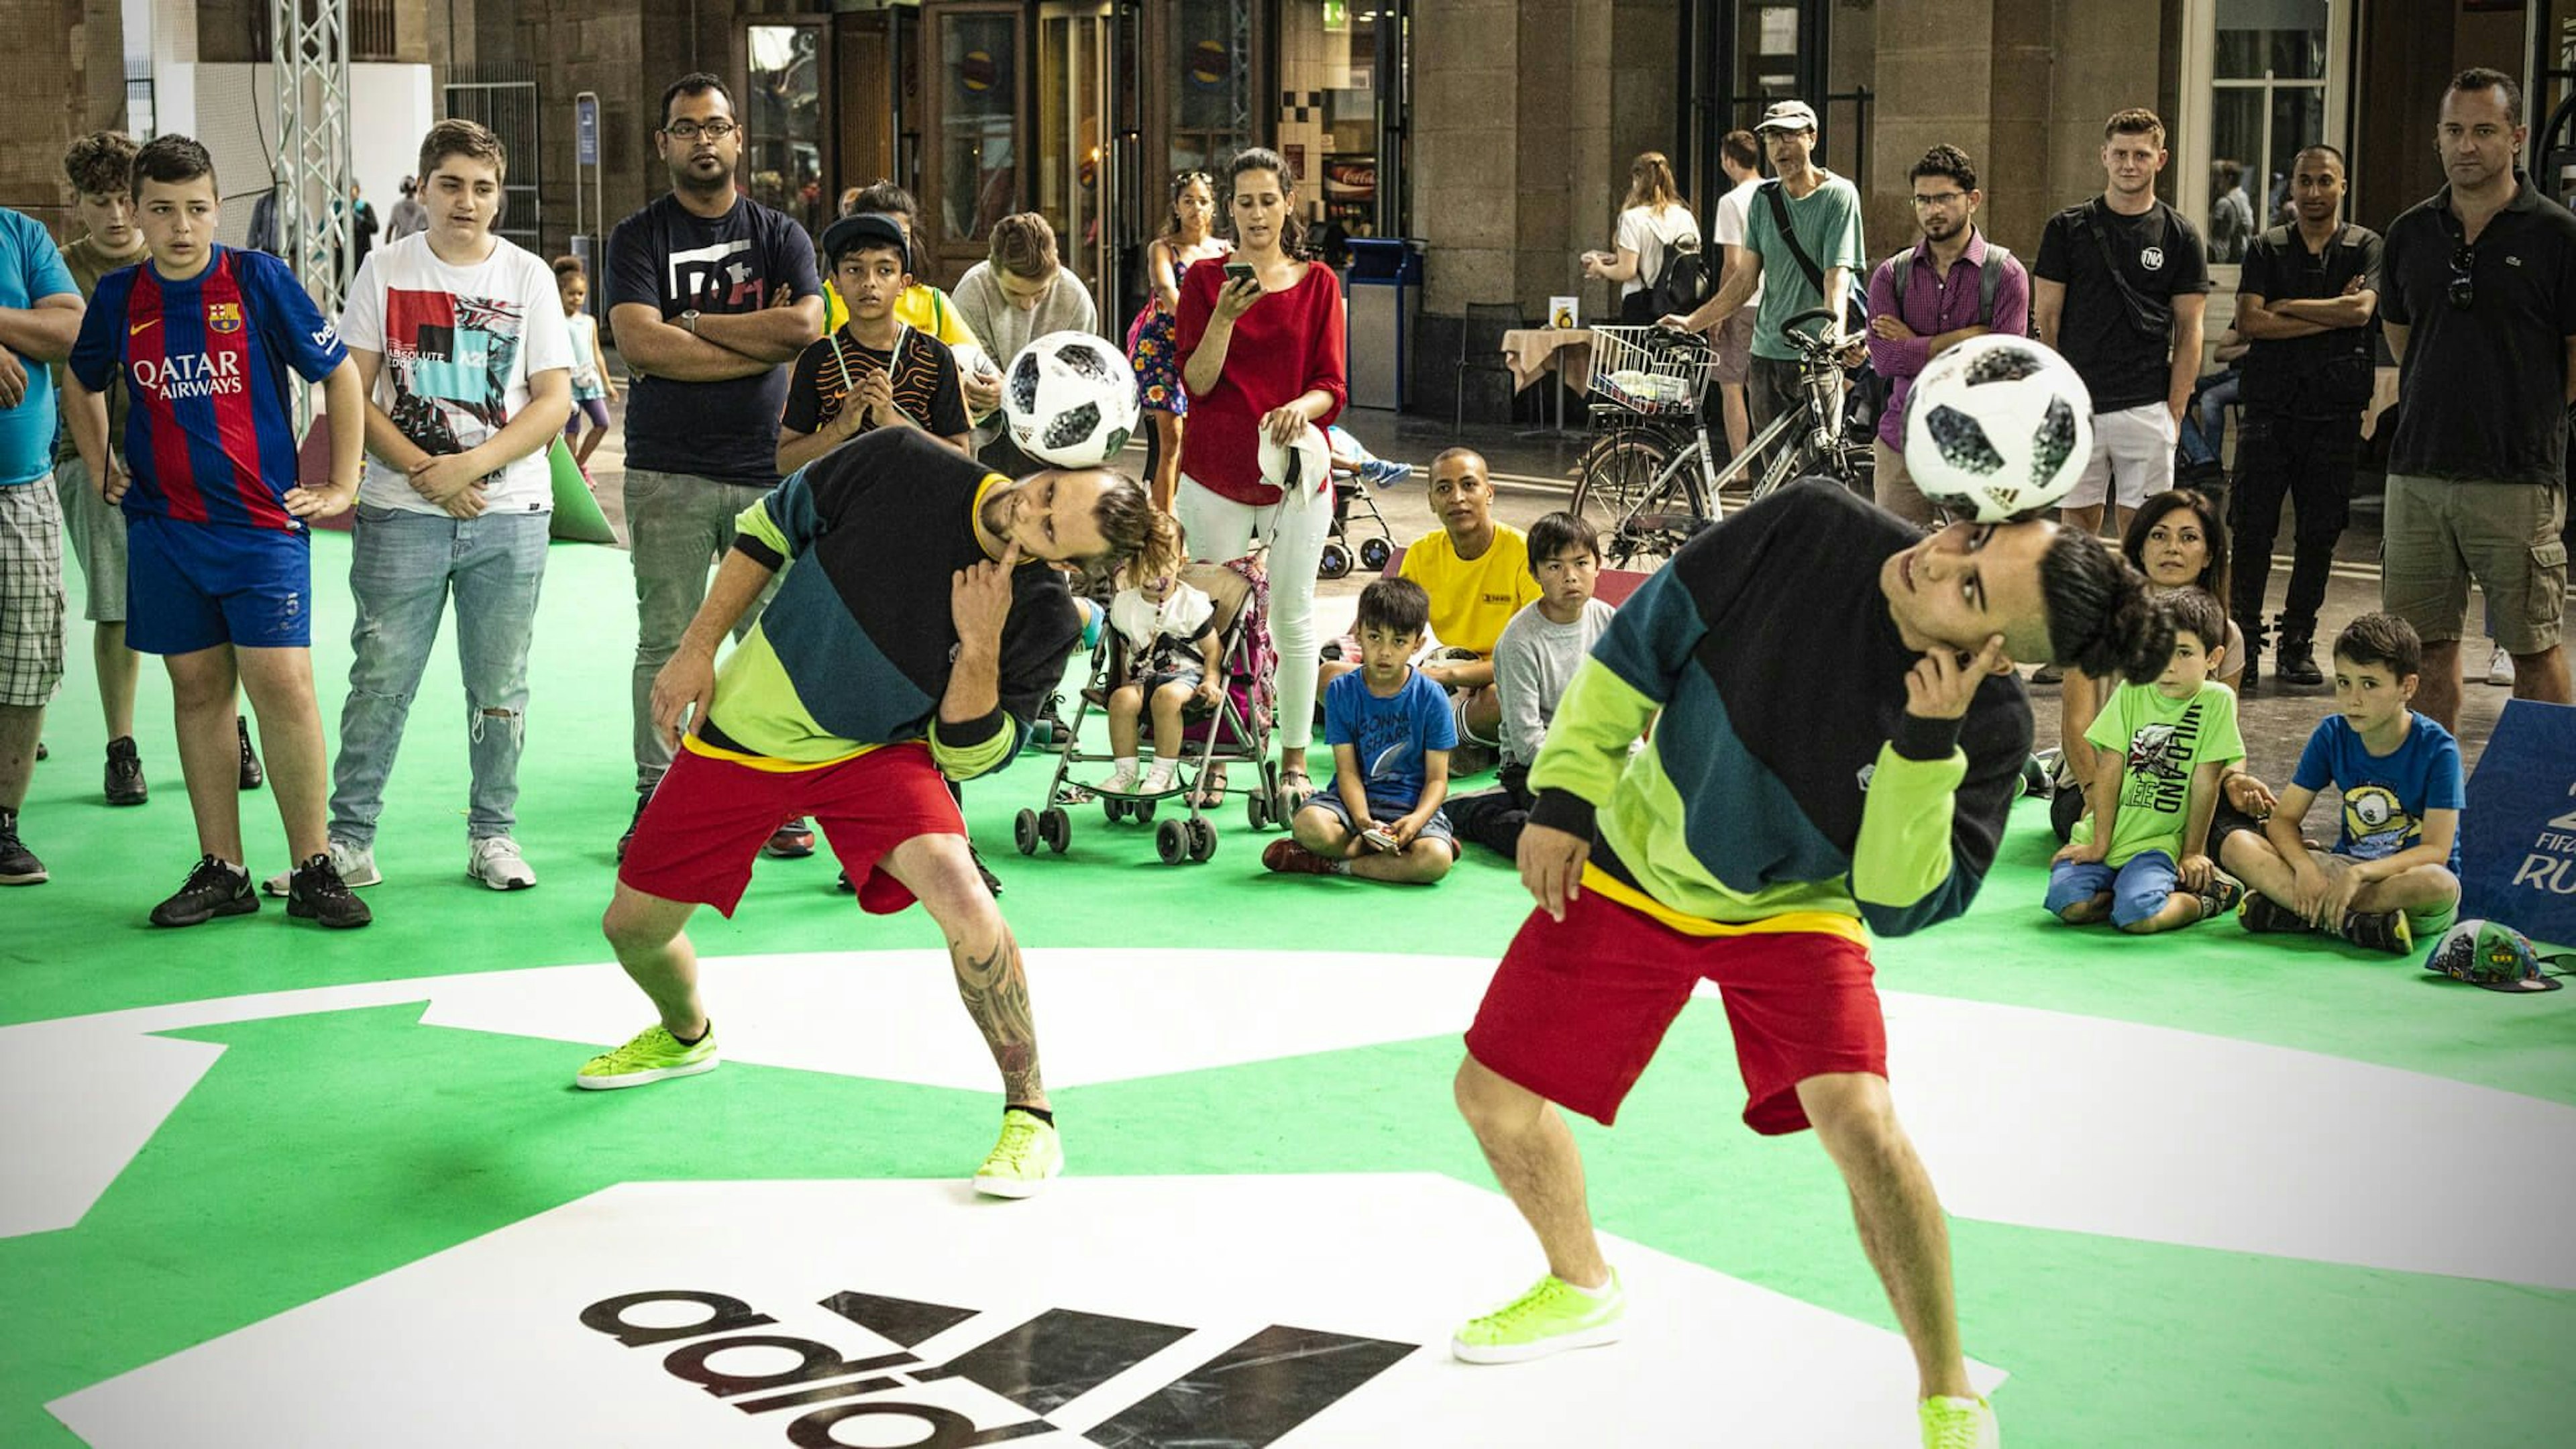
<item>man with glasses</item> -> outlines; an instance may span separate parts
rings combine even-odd
[[[652,721],[651,687],[705,598],[710,568],[734,543],[736,517],[777,485],[776,442],[791,362],[821,335],[824,305],[811,241],[792,219],[737,193],[734,177],[744,139],[727,86],[715,75],[693,72],[667,88],[654,144],[670,175],[671,190],[620,222],[609,239],[608,270],[611,327],[621,356],[634,376],[627,412],[625,506],[638,601],[639,633],[632,683],[633,747],[637,771],[636,819],[669,765],[672,751]],[[774,856],[812,855],[814,832],[798,818],[781,824],[768,846]],[[635,830],[631,822],[618,847],[621,860]]]
[[[2454,77],[2441,100],[2436,142],[2448,184],[2392,222],[2385,243],[2380,317],[2401,370],[2398,421],[2387,464],[2382,605],[2412,625],[2424,643],[2416,710],[2455,730],[2461,690],[2460,642],[2469,580],[2479,583],[2499,645],[2514,658],[2516,697],[2571,703],[2569,667],[2559,641],[2567,574],[2565,469],[2568,407],[2576,398],[2576,216],[2543,198],[2517,163],[2526,135],[2521,86],[2500,71],[2474,67]]]
[[[2272,227],[2251,238],[2244,253],[2235,326],[2250,341],[2237,390],[2245,412],[2229,519],[2234,561],[2229,608],[2246,641],[2240,692],[2254,685],[2265,640],[2262,611],[2283,498],[2290,498],[2296,511],[2295,555],[2279,623],[2275,672],[2281,683],[2310,688],[2324,683],[2312,647],[2336,542],[2346,524],[2363,411],[2373,394],[2376,370],[2375,314],[2383,246],[2377,233],[2341,220],[2346,174],[2342,152],[2321,142],[2297,153],[2290,184],[2296,225]]]
[[[1874,440],[1876,502],[1919,528],[1935,525],[1935,511],[1910,478],[1903,455],[1905,408],[1915,379],[1933,357],[1970,338],[1998,331],[2019,337],[2028,333],[2029,275],[2008,250],[1990,243],[1973,222],[1983,196],[1971,161],[1958,147],[1936,144],[1909,172],[1915,213],[1924,240],[1882,262],[1869,283],[1870,353],[1874,370],[1893,385]]]

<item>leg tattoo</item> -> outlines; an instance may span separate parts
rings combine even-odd
[[[991,950],[978,953],[961,940],[951,939],[951,956],[962,1000],[985,1039],[1002,1076],[1008,1102],[1044,1107],[1046,1099],[1039,1068],[1034,1024],[1020,948],[1005,924]]]

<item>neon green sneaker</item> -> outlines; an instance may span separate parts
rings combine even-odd
[[[1452,1355],[1462,1362],[1482,1364],[1513,1363],[1544,1357],[1565,1350],[1610,1344],[1621,1336],[1620,1321],[1624,1313],[1624,1293],[1614,1269],[1608,1290],[1597,1297],[1552,1275],[1543,1278],[1519,1299],[1463,1326],[1452,1338]]]
[[[712,1070],[721,1062],[711,1024],[697,1043],[684,1046],[658,1022],[613,1051],[593,1057],[576,1072],[577,1087],[602,1090],[631,1087]]]
[[[1001,1134],[995,1146],[972,1180],[975,1191],[990,1196],[1018,1199],[1033,1196],[1064,1169],[1065,1157],[1057,1130],[1052,1124],[1021,1108],[1007,1108]]]
[[[1996,1417],[1988,1399],[1940,1396],[1923,1401],[1919,1407],[1924,1449],[2000,1449],[2001,1439]]]

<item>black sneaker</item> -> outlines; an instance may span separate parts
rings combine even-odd
[[[2295,911],[2258,892],[2248,891],[2237,912],[2240,923],[2246,931],[2254,933],[2302,933],[2311,929],[2309,923]]]
[[[44,741],[40,740],[36,748],[34,759],[41,762],[49,758],[49,747]]]
[[[2255,692],[2260,682],[2262,671],[2260,646],[2249,642],[2237,688],[2240,697]]]
[[[2371,913],[2351,912],[2346,915],[2338,934],[2349,943],[2369,949],[2400,956],[2411,954],[2412,944],[2411,929],[2403,910]]]
[[[1003,893],[1003,883],[989,868],[970,840],[969,844],[970,858],[991,895],[997,897]]]
[[[846,894],[855,894],[856,888],[851,881],[848,871],[844,868],[837,876],[834,885],[834,890],[839,893]]]
[[[155,907],[150,916],[152,925],[164,927],[184,927],[200,925],[216,917],[249,914],[259,911],[259,900],[247,871],[207,855],[203,856],[178,892]]]
[[[618,839],[615,849],[615,860],[622,865],[640,825],[641,817],[651,798],[650,794],[638,794],[628,826]]]
[[[264,782],[264,771],[253,745],[245,717],[237,716],[237,732],[239,743],[239,789],[243,791],[258,790]]]
[[[339,929],[362,927],[371,923],[371,910],[350,891],[327,852],[319,852],[298,864],[293,873],[288,894],[287,912],[291,918],[314,920],[326,928]]]
[[[2053,663],[2042,666],[2031,676],[2029,682],[2034,685],[2050,685],[2061,684],[2064,676],[2063,666]]]
[[[809,857],[815,853],[816,835],[804,817],[799,816],[782,823],[774,832],[763,847],[764,852],[773,858],[798,859]]]
[[[148,791],[135,743],[131,737],[120,737],[107,743],[104,782],[105,799],[110,806],[130,806],[146,803]]]
[[[0,886],[19,886],[43,883],[50,878],[42,862],[20,840],[17,833],[18,811],[0,811]]]
[[[2275,675],[2282,684],[2305,688],[2318,687],[2324,683],[2324,677],[2314,659],[2312,638],[2285,635],[2276,649]]]
[[[2246,893],[2244,887],[2233,878],[2223,873],[2216,873],[2208,889],[2200,894],[2199,898],[2202,906],[2201,919],[2206,920],[2234,909]]]

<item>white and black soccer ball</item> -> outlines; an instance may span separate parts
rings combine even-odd
[[[2032,339],[1992,333],[1967,340],[1931,360],[1907,398],[1904,455],[1907,469],[1922,495],[1954,518],[2000,524],[2057,504],[2078,482],[2092,450],[2091,400],[2084,382],[2060,355]]]
[[[1128,361],[1114,345],[1089,333],[1066,331],[1035,338],[1015,356],[1004,378],[1003,407],[1011,439],[1021,451],[1058,466],[1080,468],[1105,464],[1123,450],[1139,421],[1138,391]]]

